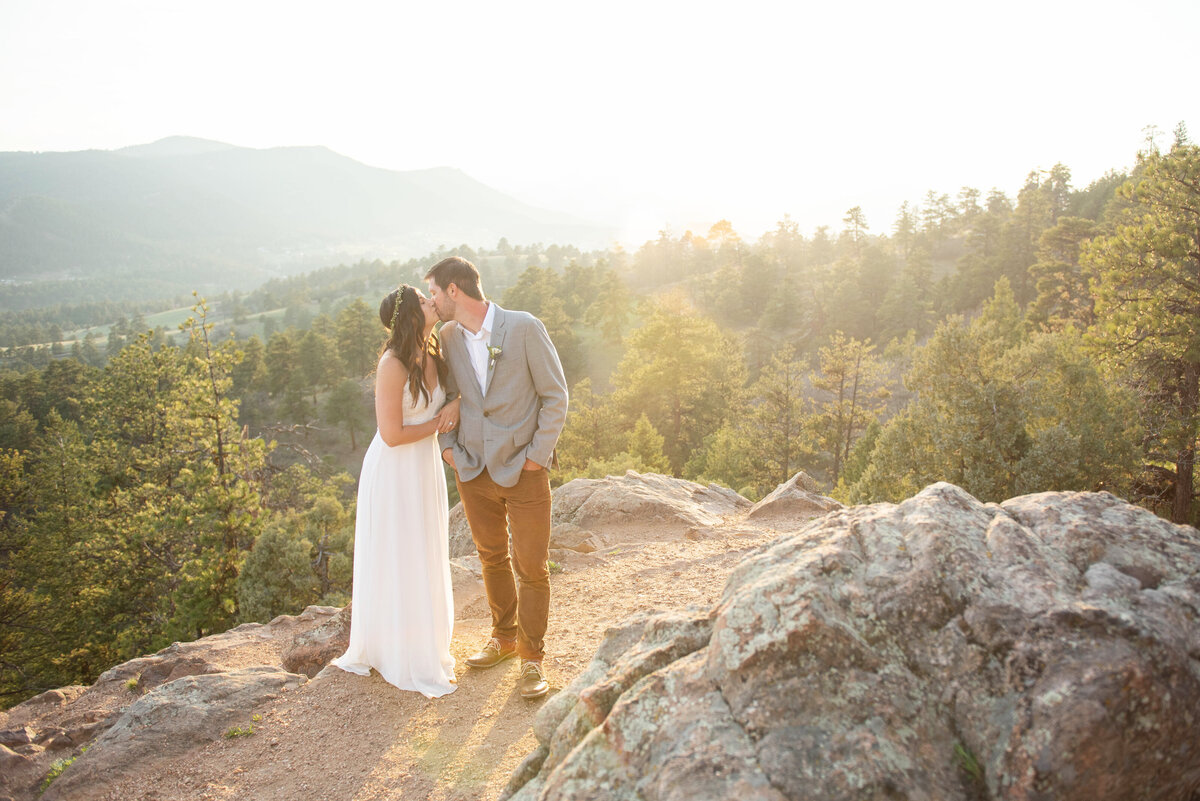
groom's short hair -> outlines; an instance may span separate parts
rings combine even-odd
[[[426,280],[432,279],[442,290],[446,290],[452,283],[458,286],[459,290],[468,296],[477,300],[483,300],[480,275],[475,265],[461,257],[453,256],[444,259],[433,266],[425,276]]]

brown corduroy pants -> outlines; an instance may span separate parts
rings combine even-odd
[[[551,511],[551,497],[548,470],[523,471],[515,487],[505,487],[495,484],[486,469],[470,482],[455,479],[469,526],[481,560],[484,584],[492,615],[492,636],[509,643],[516,641],[518,654],[522,659],[541,660],[544,653],[544,636],[547,628],[550,594],[548,563]]]

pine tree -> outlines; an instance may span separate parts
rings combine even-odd
[[[836,484],[844,464],[856,440],[871,422],[879,417],[890,392],[882,367],[869,341],[848,339],[838,331],[831,339],[829,345],[820,350],[820,368],[809,377],[813,387],[820,394],[809,422],[815,441],[831,458],[831,482]]]
[[[1087,277],[1080,263],[1081,248],[1098,230],[1092,221],[1075,217],[1060,217],[1056,225],[1043,232],[1038,245],[1038,261],[1029,268],[1037,294],[1028,311],[1030,322],[1048,330],[1059,330],[1067,325],[1074,325],[1082,330],[1095,323],[1094,300],[1088,286]]]
[[[356,298],[353,302],[341,310],[336,318],[337,346],[344,365],[344,375],[354,378],[363,378],[372,371],[377,361],[381,346],[387,333],[378,321],[378,315],[360,298]]]
[[[357,449],[356,432],[366,430],[370,422],[370,416],[364,404],[364,390],[357,380],[347,378],[340,382],[331,393],[326,401],[324,411],[324,419],[333,424],[344,424],[349,435],[352,452]]]
[[[642,414],[638,419],[628,437],[626,451],[632,455],[640,472],[669,473],[670,465],[663,451],[664,439],[654,428],[646,415]]]
[[[798,360],[792,346],[786,346],[775,354],[756,382],[749,388],[750,408],[744,420],[741,441],[746,449],[757,494],[761,495],[790,478],[806,461],[812,458],[814,450],[804,434],[806,419],[806,383],[804,379],[804,365]]]
[[[1117,216],[1109,232],[1085,245],[1083,258],[1095,287],[1097,324],[1092,331],[1095,344],[1121,375],[1126,375],[1141,399],[1141,417],[1146,430],[1147,474],[1166,474],[1170,484],[1159,494],[1170,501],[1171,519],[1182,524],[1194,522],[1196,440],[1200,430],[1200,328],[1196,325],[1200,294],[1200,147],[1179,142],[1166,154],[1151,150],[1140,155],[1135,177],[1122,186],[1118,194],[1127,205]]]

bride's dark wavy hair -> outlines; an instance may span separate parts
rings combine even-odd
[[[427,341],[422,341],[425,322],[417,291],[406,283],[383,298],[379,308],[380,321],[390,332],[380,355],[390,349],[409,372],[408,385],[415,403],[422,397],[429,403],[430,394],[424,383],[424,368],[426,356],[435,360],[439,384],[444,385],[447,371],[447,366],[441,350],[440,338],[433,332]]]

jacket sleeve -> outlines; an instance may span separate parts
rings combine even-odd
[[[446,367],[446,374],[444,390],[447,399],[452,400],[459,395],[459,390],[454,373],[447,360]]]
[[[447,358],[446,371],[445,391],[447,399],[452,399],[460,394],[453,368]],[[458,441],[458,426],[448,432],[438,434],[439,450],[443,451],[447,448],[455,449]],[[441,334],[445,352],[445,339],[453,329],[447,330],[447,326],[443,326]]]
[[[527,458],[545,467],[551,464],[553,452],[566,420],[568,401],[567,385],[558,354],[542,322],[534,317],[531,325],[525,326],[525,348],[529,369],[540,404],[537,428],[525,454]]]

